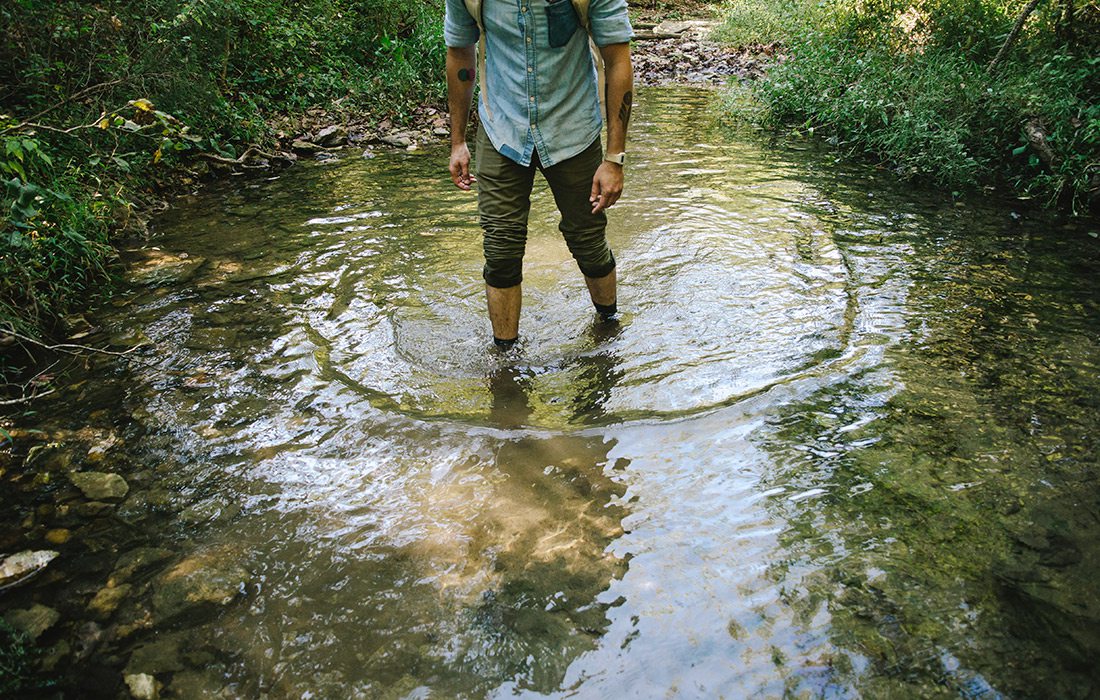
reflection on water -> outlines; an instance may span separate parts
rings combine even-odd
[[[620,264],[622,320],[600,324],[559,234],[549,192],[536,190],[525,276],[523,343],[510,355],[489,348],[474,199],[450,186],[439,149],[303,165],[273,180],[248,182],[186,202],[161,220],[158,246],[205,261],[187,281],[135,291],[100,320],[115,336],[142,332],[153,342],[140,363],[97,358],[97,372],[54,404],[55,414],[74,425],[108,416],[126,443],[117,453],[134,490],[113,519],[89,534],[84,569],[21,592],[21,604],[71,595],[71,583],[94,592],[139,546],[166,548],[102,625],[111,631],[93,653],[71,661],[73,686],[89,664],[104,669],[104,687],[119,690],[120,671],[153,673],[175,696],[372,697],[568,696],[573,697],[1086,697],[1095,692],[1099,620],[1097,495],[1100,304],[1094,287],[1100,254],[1085,230],[1037,219],[1012,222],[996,204],[964,206],[898,189],[874,172],[822,167],[820,156],[772,150],[710,126],[706,94],[661,90],[639,99],[627,196],[615,209],[608,235]],[[235,602],[167,616],[170,573],[195,569],[246,573]]]

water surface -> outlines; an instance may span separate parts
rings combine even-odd
[[[96,374],[53,405],[77,423],[105,407],[127,434],[134,492],[119,508],[125,536],[102,532],[112,557],[140,545],[166,545],[177,559],[203,552],[246,567],[251,579],[236,602],[218,611],[162,623],[106,644],[91,659],[114,672],[166,638],[192,650],[157,676],[180,696],[221,689],[231,696],[308,697],[1089,697],[1100,691],[1094,660],[1100,650],[1097,454],[1100,342],[1099,251],[1087,225],[1066,226],[1033,213],[1015,221],[1003,202],[951,199],[894,184],[890,173],[832,163],[825,154],[765,146],[753,135],[726,133],[712,123],[708,93],[660,89],[639,95],[625,197],[612,211],[608,237],[619,261],[621,322],[599,325],[559,233],[551,196],[540,179],[533,200],[519,353],[505,358],[489,349],[475,200],[450,186],[439,147],[301,165],[268,180],[244,180],[183,202],[158,222],[156,246],[206,260],[192,279],[154,289],[136,288],[100,320],[112,334],[143,333],[151,342],[138,361],[99,361]],[[134,593],[137,610],[156,591],[156,577]],[[91,571],[84,585],[94,591],[106,575]],[[67,595],[58,581],[35,595]]]

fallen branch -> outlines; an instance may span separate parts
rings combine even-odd
[[[114,351],[77,344],[66,343],[56,344],[48,344],[12,330],[2,330],[0,333],[37,346],[47,350],[57,351],[72,355],[78,355],[82,352],[87,352],[112,356],[126,356],[146,345],[148,343],[140,343],[124,351]]]
[[[33,128],[45,128],[48,130],[58,130],[33,123],[43,116],[59,108],[92,92],[110,87],[125,82],[122,78],[86,87],[59,102],[37,113],[21,123],[6,128],[0,131],[0,135],[4,135],[10,132],[19,130],[29,126]]]
[[[247,161],[255,157],[264,158],[270,160],[286,160],[285,157],[271,154],[261,150],[255,146],[250,146],[239,158],[233,159],[218,155],[206,152],[198,153],[198,157],[206,159],[215,162],[230,165],[245,165]]]
[[[1002,60],[1016,40],[1024,25],[1029,17],[1035,10],[1042,0],[1031,0],[1020,14],[1013,28],[1000,49],[994,58],[987,67],[987,71],[992,72],[994,69]]]
[[[16,399],[0,400],[0,406],[8,406],[28,403],[36,399],[55,393],[56,389],[49,389],[49,390],[42,392],[24,396]]]

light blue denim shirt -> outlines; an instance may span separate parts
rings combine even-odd
[[[529,165],[536,148],[542,165],[551,166],[584,151],[599,135],[603,124],[595,68],[588,43],[588,34],[581,25],[570,0],[482,0],[486,33],[485,84],[490,109],[479,99],[479,115],[491,142],[501,154],[522,165]],[[589,20],[593,38],[598,47],[630,41],[632,33],[625,0],[590,0]],[[446,0],[444,36],[447,47],[469,47],[479,40],[479,27],[462,0]]]

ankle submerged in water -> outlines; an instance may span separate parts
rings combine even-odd
[[[617,302],[612,303],[607,305],[594,303],[595,308],[597,313],[605,320],[613,318],[617,313]]]
[[[518,340],[518,337],[507,339],[502,339],[495,336],[493,339],[495,347],[501,350],[508,350],[512,348]]]

